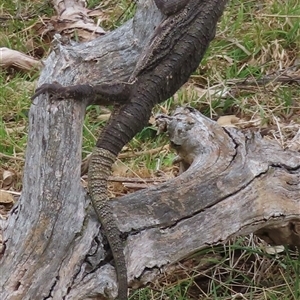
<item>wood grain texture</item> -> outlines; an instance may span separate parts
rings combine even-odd
[[[284,151],[276,144],[252,133],[243,133],[233,129],[223,129],[213,122],[191,110],[176,111],[168,126],[172,142],[190,168],[179,177],[152,188],[112,201],[112,212],[117,217],[119,230],[128,235],[125,251],[129,278],[132,286],[138,287],[150,281],[177,261],[204,247],[224,241],[234,235],[256,232],[272,243],[289,243],[299,246],[300,220],[300,152]],[[80,172],[82,129],[85,104],[74,101],[50,102],[45,97],[31,107],[28,139],[22,196],[12,211],[4,231],[4,248],[0,265],[0,298],[4,300],[29,299],[78,299],[113,298],[118,293],[114,269],[108,260],[107,247],[101,235],[99,226],[87,196],[80,184]],[[65,86],[85,82],[87,77],[91,83],[119,78],[128,79],[135,65],[139,53],[148,40],[153,28],[158,25],[162,18],[152,1],[142,1],[134,21],[129,22],[115,32],[89,43],[70,46],[58,45],[46,61],[39,83],[58,81]]]
[[[73,101],[59,102],[49,101],[46,96],[33,104],[30,110],[29,135],[26,156],[22,195],[12,213],[4,233],[4,249],[0,269],[0,292],[0,299],[35,299],[39,298],[58,299],[85,299],[92,295],[101,294],[113,299],[117,293],[117,288],[114,268],[109,264],[100,265],[108,253],[104,251],[96,215],[92,218],[87,214],[89,202],[80,184],[80,169],[83,119],[87,103]],[[140,52],[149,40],[154,28],[160,23],[163,17],[151,0],[139,1],[137,12],[133,19],[109,34],[86,43],[67,45],[56,42],[53,51],[44,62],[45,66],[40,76],[38,86],[44,83],[51,83],[56,81],[65,86],[86,82],[87,77],[90,85],[117,79],[126,81],[134,68]]]
[[[114,217],[109,206],[107,194],[107,182],[113,163],[123,147],[139,132],[148,124],[152,108],[157,104],[168,99],[188,80],[190,76],[198,67],[210,43],[214,36],[217,23],[225,8],[226,0],[190,0],[186,1],[168,1],[172,14],[167,16],[152,33],[151,40],[143,50],[127,84],[118,82],[117,87],[114,82],[94,85],[86,84],[64,87],[56,83],[40,85],[32,99],[45,91],[54,99],[61,100],[68,100],[73,99],[90,103],[95,103],[96,99],[100,100],[98,104],[102,105],[104,101],[117,103],[109,120],[101,132],[91,158],[88,174],[88,186],[93,205],[112,252],[118,280],[119,290],[117,300],[127,300],[127,279],[126,262],[123,250],[123,241],[115,224]],[[166,13],[164,8],[162,13]]]
[[[181,156],[190,167],[177,178],[157,186],[111,201],[112,213],[117,216],[119,230],[128,235],[125,251],[130,283],[136,288],[147,283],[171,268],[174,263],[202,248],[222,242],[233,236],[256,232],[270,243],[300,245],[300,153],[281,149],[279,145],[274,142],[263,139],[259,134],[248,132],[243,133],[233,129],[225,129],[191,109],[182,108],[176,112],[167,125],[171,141]],[[64,171],[64,168],[80,173],[70,166],[61,164],[62,158],[58,157],[50,171],[49,166],[55,159],[46,142],[45,147],[51,152],[36,165],[30,159],[26,170],[36,170],[46,173],[41,176],[25,173],[24,184],[30,192],[23,195],[9,220],[6,239],[11,235],[12,239],[6,240],[4,259],[1,263],[2,279],[1,284],[5,283],[5,289],[1,290],[1,299],[29,299],[34,295],[40,295],[54,299],[92,299],[92,295],[116,295],[117,288],[113,268],[107,263],[98,264],[106,257],[98,225],[92,212],[87,206],[89,203],[73,173]],[[75,112],[62,111],[69,122]],[[80,136],[80,129],[75,127],[71,135]],[[75,151],[78,146],[70,140],[71,149]],[[40,130],[40,136],[46,135],[46,131]],[[45,127],[36,119],[35,124]],[[58,128],[53,134],[61,134]],[[32,188],[37,187],[37,195]],[[78,116],[79,125],[82,118]],[[38,153],[32,153],[34,158]]]

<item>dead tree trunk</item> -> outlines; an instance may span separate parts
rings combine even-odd
[[[172,118],[160,117],[160,124],[165,124],[168,128],[172,143],[179,151],[186,165],[190,165],[187,171],[177,178],[156,187],[113,200],[112,205],[120,231],[127,235],[125,252],[130,284],[137,287],[147,283],[173,263],[203,247],[221,242],[234,235],[257,232],[274,243],[300,245],[300,156],[298,152],[284,151],[277,145],[263,139],[258,135],[223,129],[210,120],[189,109],[180,109]],[[84,104],[72,101],[51,103],[45,96],[43,100],[31,106],[28,142],[22,195],[9,218],[4,231],[4,245],[0,267],[0,299],[97,299],[101,297],[113,298],[117,293],[116,279],[113,266],[107,260],[107,251],[104,247],[99,225],[90,206],[90,201],[80,184],[81,132],[85,108]],[[135,18],[114,32],[92,42],[71,46],[63,46],[58,42],[46,62],[38,84],[57,81],[64,85],[88,82],[93,84],[115,79],[126,80],[129,76],[140,52],[150,38],[152,30],[163,18],[150,0],[141,1]]]

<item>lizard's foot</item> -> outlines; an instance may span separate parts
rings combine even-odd
[[[47,83],[40,86],[40,87],[36,89],[35,94],[30,98],[33,100],[40,95],[44,93],[48,93],[51,99],[61,101],[61,100],[70,99],[79,100],[86,97],[87,95],[91,95],[93,91],[93,87],[89,85],[79,85],[69,86],[65,87],[58,83],[55,82],[50,84]]]
[[[132,87],[132,84],[116,82],[110,83],[102,83],[98,85],[92,86],[88,84],[68,86],[65,87],[58,83],[54,82],[55,83],[47,83],[42,85],[36,89],[35,94],[30,98],[33,100],[40,95],[44,93],[48,93],[50,99],[59,101],[67,99],[80,100],[78,101],[85,100],[90,106],[91,104],[102,105],[123,104],[128,102]]]

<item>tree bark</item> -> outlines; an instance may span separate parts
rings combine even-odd
[[[16,68],[20,70],[31,71],[36,71],[36,70],[41,68],[42,66],[41,62],[25,54],[18,51],[14,50],[4,47],[3,47],[1,48],[0,49],[0,68],[7,68],[12,67]]]
[[[159,121],[161,126],[168,129],[171,141],[178,151],[188,169],[177,178],[162,184],[112,201],[112,207],[119,228],[126,238],[125,252],[130,284],[136,288],[150,281],[177,261],[208,245],[219,243],[235,235],[256,232],[276,244],[292,244],[300,247],[300,153],[295,151],[284,151],[276,144],[250,132],[243,133],[233,129],[224,129],[190,108],[178,109],[172,117],[160,116]],[[24,174],[22,196],[12,211],[4,230],[2,258],[0,265],[0,299],[90,299],[113,298],[118,294],[114,268],[108,261],[107,246],[101,235],[100,228],[90,204],[90,200],[80,183],[80,173],[82,130],[85,104],[76,101],[52,102],[45,95],[42,100],[31,105],[28,141]],[[140,1],[135,18],[113,32],[88,43],[65,46],[57,42],[53,51],[47,59],[38,84],[57,81],[63,85],[71,85],[88,82],[92,84],[114,80],[127,80],[134,67],[141,49],[147,44],[155,26],[162,20],[162,16],[151,0]]]

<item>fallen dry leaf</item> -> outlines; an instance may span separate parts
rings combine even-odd
[[[236,125],[240,119],[234,115],[227,115],[225,116],[221,116],[217,121],[218,124],[223,127],[236,127]]]
[[[8,170],[4,170],[2,176],[3,187],[7,187],[6,188],[12,185],[14,177],[15,177],[15,173],[11,171]]]
[[[12,195],[12,194],[9,193],[5,191],[0,191],[0,204],[14,204],[15,201]]]

